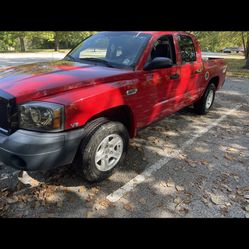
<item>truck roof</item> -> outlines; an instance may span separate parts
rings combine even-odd
[[[157,35],[155,36],[160,35],[167,34],[171,35],[178,34],[186,34],[186,32],[180,31],[141,31],[139,32],[153,35]]]

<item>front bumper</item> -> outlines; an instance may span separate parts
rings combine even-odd
[[[84,129],[78,129],[70,131],[58,133],[43,133],[23,130],[19,130],[9,136],[0,133],[0,160],[7,165],[15,168],[24,170],[28,171],[41,170],[47,170],[55,168],[59,166],[66,165],[72,163],[76,154],[81,141],[83,137],[83,133]]]

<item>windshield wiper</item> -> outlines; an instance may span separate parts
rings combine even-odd
[[[114,67],[110,62],[103,59],[97,58],[80,58],[81,61],[84,60],[88,61],[97,62],[101,63],[109,67],[113,68]]]

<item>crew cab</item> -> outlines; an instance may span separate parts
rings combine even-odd
[[[135,137],[138,130],[183,108],[192,105],[199,114],[206,114],[212,106],[215,98],[215,93],[224,85],[227,66],[223,59],[211,58],[203,59],[199,43],[193,35],[183,32],[153,31],[155,32],[100,32],[86,39],[68,53],[64,59],[57,61],[29,64],[0,70],[0,161],[15,168],[27,171],[42,170],[47,170],[66,165],[74,165],[89,182],[100,181],[111,175],[114,169],[123,164],[128,149],[129,139]]]

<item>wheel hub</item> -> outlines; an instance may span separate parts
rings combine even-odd
[[[120,136],[116,134],[112,134],[103,139],[99,145],[96,151],[95,158],[95,164],[99,171],[106,171],[110,170],[116,166],[120,159],[123,153],[123,140]]]
[[[212,90],[210,90],[210,92],[208,94],[206,102],[206,109],[209,109],[211,106],[213,102],[214,95],[214,91]]]

